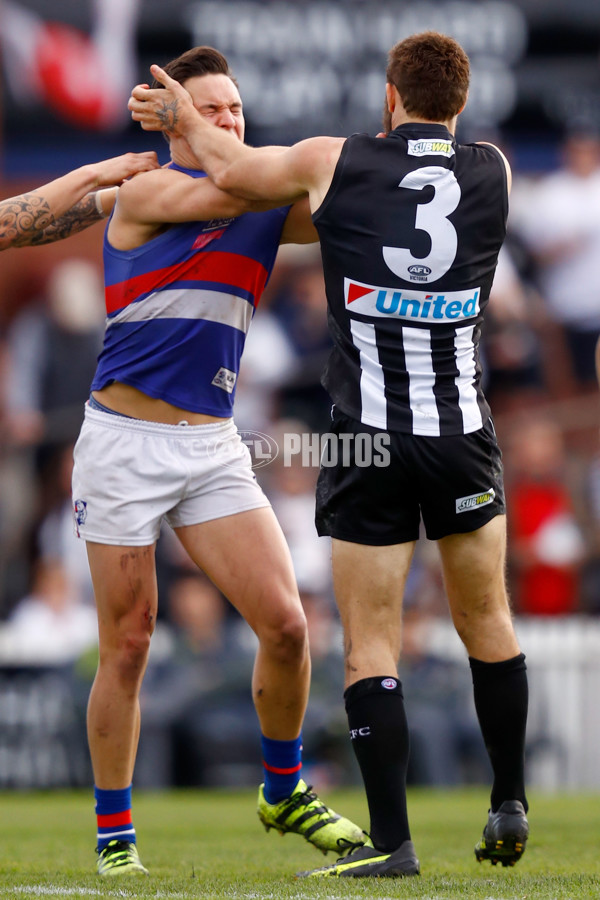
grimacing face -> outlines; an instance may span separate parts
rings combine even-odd
[[[229,77],[223,74],[209,74],[190,78],[182,84],[191,96],[195,107],[201,115],[213,124],[232,132],[242,143],[244,139],[245,123],[241,98],[237,87]]]

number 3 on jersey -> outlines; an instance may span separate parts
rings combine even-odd
[[[416,258],[407,248],[383,246],[383,259],[394,274],[407,281],[433,282],[442,277],[450,268],[456,256],[458,242],[456,230],[447,217],[457,209],[461,196],[461,191],[453,172],[440,166],[431,166],[418,169],[406,175],[397,186],[419,191],[430,185],[434,187],[434,195],[428,203],[416,205],[415,229],[424,231],[429,235],[431,243],[430,253],[425,258]],[[411,266],[419,266],[419,279],[411,277]]]

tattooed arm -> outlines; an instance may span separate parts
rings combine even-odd
[[[97,207],[94,193],[89,193],[80,201],[76,203],[60,217],[54,218],[51,213],[48,202],[40,195],[26,194],[4,201],[0,201],[0,249],[11,247],[35,246],[61,240],[86,228],[103,218]]]
[[[130,153],[98,163],[81,167],[33,191],[0,201],[0,250],[47,243],[63,239],[82,230],[100,219],[110,211],[116,191],[102,191],[97,204],[95,189],[104,185],[117,185],[134,174],[159,167],[154,151],[140,154]]]

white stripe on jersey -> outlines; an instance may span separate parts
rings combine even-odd
[[[374,325],[366,322],[350,319],[350,326],[354,345],[359,350],[361,371],[360,378],[361,406],[361,421],[369,426],[382,428],[387,430],[387,405],[385,393],[385,384],[383,371],[379,358]]]
[[[409,377],[409,399],[413,420],[412,433],[418,435],[440,436],[440,421],[435,396],[433,390],[436,378],[433,366],[430,329],[425,328],[421,329],[404,326],[402,330],[405,363],[405,367]]]
[[[155,292],[141,300],[130,304],[113,317],[109,317],[106,322],[107,327],[118,323],[144,321],[161,318],[200,319],[227,325],[247,333],[252,319],[253,307],[249,302],[238,296],[218,291],[183,288]]]
[[[481,410],[477,401],[477,392],[474,386],[474,381],[476,372],[475,365],[475,350],[473,340],[474,325],[457,329],[454,342],[456,350],[456,363],[459,373],[456,384],[459,392],[459,404],[463,419],[463,432],[467,434],[480,429],[483,425]]]

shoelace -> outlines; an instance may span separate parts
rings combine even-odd
[[[308,806],[313,802],[318,800],[317,794],[312,791],[312,785],[307,785],[306,790],[290,799],[289,804],[288,803],[290,810],[296,809],[300,806]],[[319,814],[323,814],[327,812],[327,808],[323,805],[315,807],[314,812]]]
[[[365,841],[359,842],[353,842],[345,838],[341,837],[337,839],[338,848],[342,855],[338,860],[338,862],[349,856],[354,851],[365,845]],[[368,836],[365,832],[365,840],[369,839]]]
[[[97,851],[99,856],[104,856],[115,853],[128,853],[129,849],[129,842],[123,841],[117,841],[117,842],[108,844],[102,851]]]

